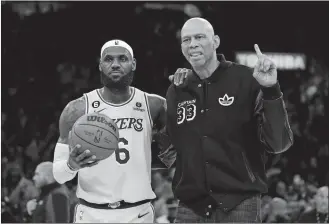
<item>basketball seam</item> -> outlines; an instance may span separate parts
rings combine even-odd
[[[103,147],[96,145],[95,145],[87,141],[80,136],[76,133],[75,129],[74,128],[74,132],[76,136],[85,142],[96,147],[104,149],[110,149],[108,148]],[[118,139],[117,137],[107,130],[101,127],[95,125],[85,124],[78,124],[81,125],[86,125],[95,126],[105,130],[112,134],[114,137]]]
[[[102,127],[95,125],[91,124],[87,124],[81,123],[83,124],[77,124],[80,125],[85,125],[97,127],[102,129],[108,132],[112,135],[118,140],[119,138],[113,134],[113,133],[106,129]]]

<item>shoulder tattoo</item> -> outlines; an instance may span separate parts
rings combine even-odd
[[[64,134],[65,136],[69,132],[76,121],[79,118],[85,114],[86,106],[84,97],[81,97],[68,103],[67,105],[64,109],[61,115],[60,120],[60,125],[61,135]],[[61,132],[63,131],[64,133]]]

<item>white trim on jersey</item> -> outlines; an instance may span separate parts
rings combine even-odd
[[[88,106],[89,108],[89,104],[87,94],[83,94],[83,95],[85,99],[86,106],[85,110],[85,114],[87,114],[89,109]]]
[[[163,100],[165,101],[167,100],[163,97],[159,95],[156,94],[144,93],[148,96],[155,97]]]
[[[156,94],[152,94],[144,92],[145,99],[147,104],[149,115],[152,128],[154,123],[153,124],[153,120],[151,114],[150,106],[149,105],[149,101],[148,97],[153,97],[158,98],[165,101],[167,100],[165,98],[161,96]]]
[[[152,128],[153,126],[153,120],[151,114],[149,103],[148,97],[146,93],[144,93],[144,95],[146,103],[148,114],[151,126]]]
[[[96,91],[100,99],[105,103],[111,106],[118,107],[123,106],[127,104],[134,99],[135,93],[136,91],[134,87],[130,87],[130,88],[132,92],[130,98],[126,101],[122,103],[118,104],[116,104],[106,101],[103,97],[100,91],[102,89],[97,89]]]

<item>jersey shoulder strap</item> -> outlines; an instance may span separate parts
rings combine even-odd
[[[86,107],[86,113],[90,113],[93,110],[97,108],[101,105],[101,100],[97,92],[97,89],[96,89],[82,95],[85,97]]]

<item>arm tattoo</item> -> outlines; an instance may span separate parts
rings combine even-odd
[[[60,133],[60,138],[64,140],[68,137],[69,132],[72,128],[74,124],[77,120],[79,118],[85,114],[86,105],[85,104],[85,99],[86,98],[82,97],[68,103],[61,115],[59,123]]]

